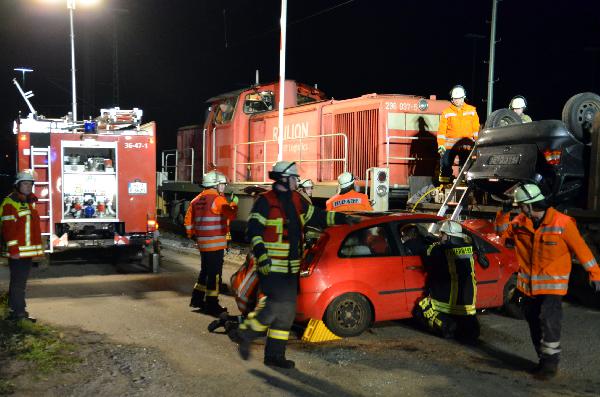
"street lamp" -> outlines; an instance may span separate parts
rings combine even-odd
[[[66,0],[68,11],[69,9],[70,27],[71,58],[72,90],[72,112],[73,122],[77,122],[77,110],[76,87],[76,79],[75,56],[75,46],[74,23],[74,11],[76,8],[76,4],[79,3],[85,5],[91,5],[99,2],[99,0]]]
[[[32,72],[33,72],[33,69],[28,68],[24,68],[20,67],[22,68],[14,68],[14,71],[17,71],[22,72],[22,81],[23,89],[25,89],[25,73]]]

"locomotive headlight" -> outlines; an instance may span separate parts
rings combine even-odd
[[[378,196],[382,197],[386,195],[388,190],[386,186],[384,185],[379,185],[376,190]]]
[[[380,183],[384,183],[386,181],[387,177],[387,176],[386,172],[380,171],[377,176],[377,178]]]
[[[418,101],[418,109],[421,111],[426,111],[428,108],[428,103],[426,99],[422,98]]]

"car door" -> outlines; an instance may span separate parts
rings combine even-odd
[[[500,261],[499,250],[479,235],[472,231],[463,227],[463,232],[471,238],[474,251],[475,263],[475,269],[477,284],[477,291],[476,304],[477,308],[483,308],[493,306],[498,299],[498,295],[502,293],[504,286],[499,285],[500,273]]]
[[[425,294],[426,275],[423,261],[426,254],[427,247],[431,242],[431,236],[428,237],[428,230],[437,222],[427,219],[419,220],[411,219],[410,221],[402,222],[398,222],[393,229],[396,233],[396,238],[402,259],[402,266],[404,274],[404,293],[406,301],[406,311],[411,312],[415,305]],[[407,230],[414,227],[417,231],[415,238],[421,240],[417,249],[407,241],[403,241],[402,236]]]
[[[338,255],[342,266],[347,272],[351,272],[352,277],[357,284],[367,285],[369,294],[375,309],[376,321],[400,318],[402,313],[406,313],[406,303],[404,295],[404,276],[402,261],[389,228],[387,224],[380,224],[356,230],[348,234],[341,246]]]

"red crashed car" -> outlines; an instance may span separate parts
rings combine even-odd
[[[428,214],[374,214],[364,218],[359,224],[351,226],[346,225],[328,228],[308,252],[300,274],[300,285],[297,303],[296,321],[303,322],[313,319],[322,319],[331,331],[340,336],[357,336],[376,322],[409,318],[416,303],[424,294],[426,276],[421,257],[410,253],[400,240],[400,229],[407,224],[416,224],[421,239],[425,246],[436,241],[435,224],[443,218]],[[513,298],[516,285],[517,260],[512,249],[504,248],[481,221],[463,223],[463,232],[471,237],[476,254],[477,308],[495,308],[505,306],[509,314],[517,315],[518,308]]]

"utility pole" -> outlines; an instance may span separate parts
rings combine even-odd
[[[128,9],[118,8],[114,8],[110,10],[112,13],[112,40],[113,44],[112,65],[112,86],[113,106],[120,106],[119,71],[119,40],[118,42],[119,18],[117,16],[130,13]]]
[[[470,97],[473,102],[476,97],[476,91],[477,93],[476,86],[477,56],[477,45],[479,40],[485,39],[485,36],[483,35],[472,33],[467,33],[464,37],[472,40],[472,71],[470,93]]]
[[[493,104],[493,96],[494,74],[495,54],[496,36],[496,32],[497,10],[498,0],[492,0],[492,19],[491,23],[490,46],[489,60],[488,81],[487,104],[487,115],[492,114]]]

